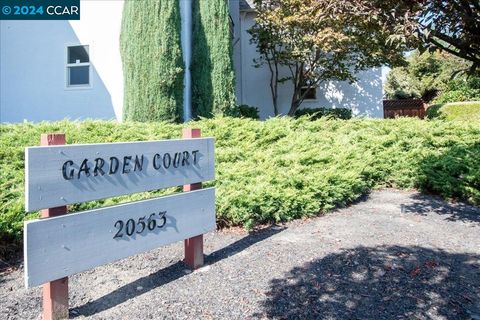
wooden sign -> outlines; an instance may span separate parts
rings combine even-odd
[[[79,145],[65,145],[65,135],[61,133],[41,134],[41,147],[26,148],[26,200],[25,206],[27,211],[42,209],[42,219],[24,223],[25,283],[27,287],[43,284],[43,319],[65,319],[69,316],[68,276],[85,270],[177,241],[184,240],[185,256],[184,262],[192,269],[200,268],[204,263],[203,250],[203,234],[215,228],[215,189],[201,189],[203,181],[214,179],[214,139],[201,137],[201,129],[184,128],[182,132],[183,140]],[[185,193],[76,213],[67,215],[67,204],[87,201],[181,185]]]
[[[115,143],[80,145],[68,145],[33,147],[26,148],[25,160],[26,164],[26,186],[25,205],[26,211],[30,211],[111,197],[145,191],[200,182],[214,179],[214,138],[197,138],[193,139],[170,140],[147,142]]]
[[[25,264],[25,281],[26,287],[31,287],[74,274],[104,264],[181,240],[199,235],[215,229],[215,188],[208,188],[189,192],[76,213],[45,219],[29,221],[25,223],[24,236]]]

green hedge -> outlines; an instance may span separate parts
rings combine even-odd
[[[229,118],[204,119],[187,125],[201,128],[204,136],[213,136],[216,140],[216,181],[206,183],[207,186],[215,185],[217,189],[216,205],[218,222],[222,225],[242,225],[248,228],[258,223],[268,223],[310,216],[349,204],[375,187],[392,186],[403,188],[415,187],[442,195],[446,198],[454,198],[480,205],[480,122],[451,122],[438,120],[426,121],[409,118],[386,120],[353,119],[349,121],[322,119],[313,122],[306,118],[294,119],[282,117],[262,122],[249,119]],[[40,133],[49,132],[66,132],[67,144],[167,139],[180,137],[182,125],[167,123],[131,123],[117,124],[113,122],[96,121],[74,122],[64,121],[55,123],[0,125],[0,238],[20,238],[24,219],[32,217],[36,214],[24,214],[24,147],[38,145]],[[84,209],[152,196],[151,192],[133,196],[117,198],[74,206],[71,211]]]
[[[345,108],[307,108],[303,109],[295,111],[295,117],[297,118],[303,116],[309,116],[311,120],[316,120],[325,117],[348,120],[352,118],[352,110]]]
[[[438,97],[434,99],[434,104],[452,103],[470,101],[480,101],[480,77],[472,77],[466,79],[452,80],[447,84],[447,89],[442,92]]]
[[[215,115],[222,115],[235,116],[239,114],[236,107],[235,88],[235,77],[232,56],[232,43],[229,13],[229,2],[224,0],[202,0],[193,2],[193,32],[191,74],[192,72],[192,105],[194,117],[211,117]]]
[[[243,104],[244,105],[239,105],[238,108],[240,117],[244,118],[248,118],[252,119],[259,120],[259,111],[257,107],[247,105]]]
[[[180,121],[183,117],[182,109],[183,99],[183,82],[184,70],[180,39],[180,21],[179,0],[146,0],[142,1],[125,1],[123,13],[120,41],[120,49],[122,58],[124,78],[124,119],[134,121]]]

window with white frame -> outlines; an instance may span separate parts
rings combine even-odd
[[[90,74],[90,70],[89,45],[77,45],[75,46],[67,46],[67,64],[66,68],[67,76],[67,87],[75,88],[76,87],[90,87],[91,83]]]

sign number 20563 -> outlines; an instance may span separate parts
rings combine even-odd
[[[158,213],[151,213],[146,221],[146,216],[141,217],[136,221],[133,219],[128,219],[126,222],[122,220],[117,220],[114,225],[118,230],[114,237],[114,239],[123,237],[124,235],[131,236],[135,233],[140,234],[146,231],[153,231],[157,228],[161,228],[165,226],[166,222],[166,211],[162,211]]]

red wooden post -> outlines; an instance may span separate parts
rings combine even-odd
[[[203,244],[203,235],[199,235],[194,237],[184,240],[185,252],[185,257],[184,262],[192,269],[196,269],[204,265]],[[201,137],[201,129],[185,128],[182,131],[182,136],[184,139],[193,138],[197,138]],[[188,184],[183,186],[183,192],[197,190],[202,188],[202,183],[195,183],[193,184]]]
[[[47,320],[68,319],[69,314],[68,295],[68,277],[63,278],[52,281],[43,285],[43,319]],[[41,134],[41,146],[56,145],[65,145],[65,134],[61,133],[54,134]],[[67,213],[67,207],[63,206],[41,210],[41,217],[44,218],[52,217],[62,215]]]

